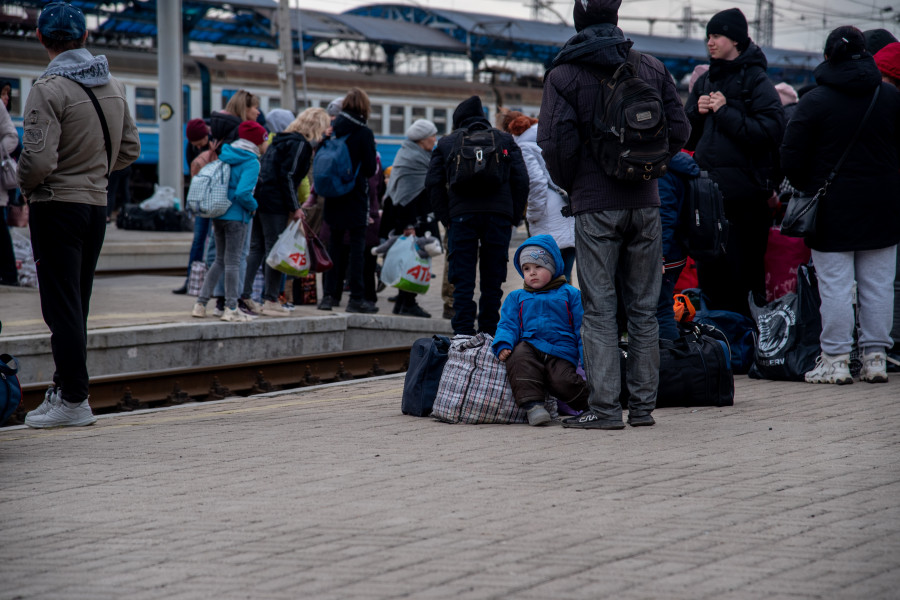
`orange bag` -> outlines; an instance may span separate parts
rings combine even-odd
[[[680,294],[674,294],[674,304],[675,322],[687,322],[692,321],[696,313],[696,311],[690,299],[686,295]]]

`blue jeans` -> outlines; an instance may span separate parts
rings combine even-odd
[[[216,243],[216,254],[214,263],[207,273],[204,283],[198,297],[198,302],[205,305],[209,300],[218,284],[221,276],[224,281],[224,292],[226,308],[232,309],[237,308],[237,302],[241,283],[240,264],[243,253],[244,239],[246,235],[246,225],[239,221],[229,221],[213,220],[213,227]]]
[[[477,309],[478,330],[494,335],[498,324],[502,297],[502,283],[506,280],[509,258],[509,247],[513,225],[505,216],[489,213],[471,213],[451,219],[448,240],[449,281],[454,287],[453,293],[455,314],[451,322],[455,334],[474,335]],[[480,277],[480,297],[478,305],[474,301],[476,266]]]
[[[247,258],[249,253],[250,241],[250,234],[252,226],[252,221],[244,226],[244,232],[243,245],[241,251],[239,263],[239,292],[243,285],[243,282],[246,276]],[[213,235],[207,249],[206,262],[207,266],[211,267],[217,255],[216,246],[216,237]],[[213,297],[222,297],[226,296],[224,284],[224,280],[220,275],[212,294]],[[250,276],[255,278],[256,273],[254,271]]]
[[[605,421],[622,423],[622,410],[619,399],[621,389],[620,356],[618,345],[616,274],[620,277],[627,319],[628,341],[628,357],[626,363],[626,381],[629,411],[633,417],[649,414],[655,407],[659,376],[658,326],[656,312],[662,275],[661,225],[658,207],[644,209],[616,210],[576,215],[576,246],[579,259],[578,270],[585,314],[582,329],[585,369],[590,390],[589,405],[592,412]]]
[[[657,312],[656,314],[659,326],[659,337],[662,339],[675,340],[679,339],[680,335],[678,327],[675,321],[674,306],[674,292],[675,286],[684,267],[684,263],[679,266],[668,268],[663,275],[658,301]]]

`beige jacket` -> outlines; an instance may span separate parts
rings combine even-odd
[[[24,111],[23,151],[19,159],[18,179],[21,190],[30,203],[51,200],[106,206],[109,171],[103,133],[97,113],[88,95],[75,81],[79,81],[92,90],[98,99],[109,129],[111,141],[112,170],[119,170],[134,162],[141,153],[138,133],[125,98],[125,87],[109,74],[105,56],[93,57],[85,48],[62,53],[51,62],[47,70],[34,84],[28,96]]]

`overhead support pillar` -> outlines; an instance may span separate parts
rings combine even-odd
[[[396,56],[399,51],[399,47],[394,45],[384,44],[382,47],[385,54],[386,73],[393,74],[395,71],[395,66]]]
[[[277,12],[279,48],[278,76],[281,94],[281,106],[296,115],[297,98],[294,68],[293,45],[290,10],[290,0],[279,0]]]
[[[182,208],[185,204],[183,180],[183,137],[184,115],[182,81],[182,0],[157,0],[158,91],[159,147],[159,185],[173,187]]]

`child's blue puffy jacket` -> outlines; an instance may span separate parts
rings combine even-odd
[[[234,147],[230,144],[225,144],[222,148],[220,159],[230,165],[231,171],[228,189],[228,197],[232,203],[228,210],[216,219],[226,221],[240,221],[246,224],[250,222],[252,215],[257,210],[257,202],[253,196],[253,192],[256,185],[260,170],[260,161],[256,154],[248,150]]]
[[[520,289],[509,294],[502,304],[500,319],[492,347],[497,356],[503,348],[512,350],[520,341],[527,341],[538,350],[569,361],[576,366],[583,361],[583,347],[580,333],[583,319],[583,310],[580,291],[567,283],[554,290],[531,292]],[[541,246],[553,256],[556,268],[554,278],[563,274],[564,263],[559,249],[554,239],[548,235],[537,235],[526,240],[516,251],[514,261],[516,270],[522,275],[519,259],[521,248],[532,244]]]

